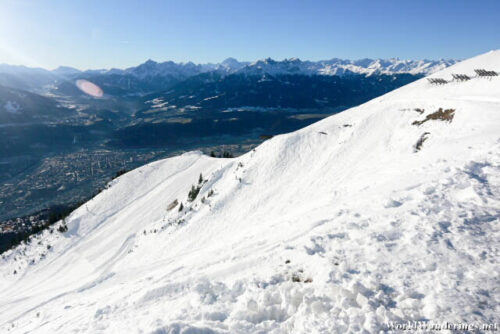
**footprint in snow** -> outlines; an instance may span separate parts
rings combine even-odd
[[[399,207],[404,204],[403,203],[399,201],[395,200],[391,200],[393,199],[390,200],[386,203],[384,207],[387,208],[394,208]]]

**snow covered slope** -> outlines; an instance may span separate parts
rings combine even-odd
[[[500,77],[433,86],[425,78],[362,105],[326,119],[294,133],[278,136],[236,159],[215,159],[193,152],[143,166],[114,180],[109,188],[78,209],[67,220],[68,232],[47,232],[30,243],[4,254],[0,264],[0,332],[83,333],[338,333],[388,330],[387,323],[412,321],[498,323],[499,306],[500,140]],[[452,72],[473,75],[476,68],[500,71],[500,51],[494,51],[462,62],[433,75],[450,80]],[[204,181],[196,200],[188,202],[188,193],[202,172]],[[183,210],[172,208],[176,200],[183,203]]]

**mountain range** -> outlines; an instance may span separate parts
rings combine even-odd
[[[258,75],[312,75],[343,76],[353,74],[371,75],[382,74],[386,75],[407,73],[412,74],[427,75],[456,63],[456,60],[421,60],[377,59],[345,60],[336,58],[324,61],[302,61],[296,58],[292,58],[279,61],[268,58],[251,62],[241,62],[233,58],[229,58],[220,63],[214,64],[175,63],[171,61],[159,62],[148,60],[144,63],[137,66],[124,69],[94,70],[81,71],[70,67],[59,67],[51,71],[39,68],[30,68],[22,66],[0,65],[0,84],[17,88],[41,91],[43,87],[69,79],[82,78],[92,79],[105,84],[113,83],[125,90],[129,89],[136,91],[139,87],[150,92],[155,90],[166,89],[173,84],[199,74],[210,72],[214,72],[224,75],[235,74]]]
[[[122,70],[114,69],[99,72],[103,74],[130,74],[139,78],[144,78],[150,76],[168,76],[187,77],[206,72],[215,71],[228,74],[238,73],[253,74],[269,74],[273,75],[280,74],[325,75],[363,74],[367,75],[380,74],[395,74],[406,73],[427,75],[456,63],[456,60],[401,60],[396,58],[388,59],[375,59],[347,60],[336,58],[324,61],[302,61],[296,57],[279,61],[268,58],[251,62],[241,62],[233,58],[228,58],[219,64],[205,64],[197,65],[191,62],[183,63],[176,63],[169,61],[160,63],[150,60],[138,66]],[[61,71],[61,67],[54,72]]]

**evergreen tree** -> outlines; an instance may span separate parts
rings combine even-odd
[[[201,188],[202,187],[195,187],[193,184],[192,187],[189,193],[188,194],[188,200],[191,202],[195,200]]]
[[[179,208],[179,212],[181,212],[182,211],[184,207],[183,208],[183,204],[181,201]]]
[[[232,153],[225,151],[223,153],[223,158],[233,158],[233,157]]]

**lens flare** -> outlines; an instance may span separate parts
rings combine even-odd
[[[95,97],[101,97],[103,96],[103,92],[101,88],[95,84],[87,80],[81,79],[80,79],[76,81],[76,85],[80,90],[89,95]]]

